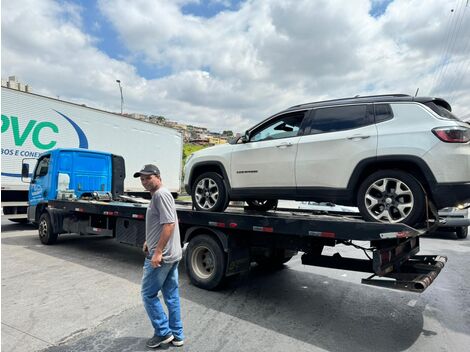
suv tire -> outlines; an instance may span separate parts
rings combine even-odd
[[[463,239],[467,238],[468,234],[468,228],[467,226],[463,226],[461,227],[457,227],[455,230],[458,239]]]
[[[368,221],[376,221],[388,223],[402,223],[413,226],[423,220],[425,209],[425,192],[422,186],[418,180],[410,174],[400,170],[382,170],[369,175],[362,183],[359,188],[357,198],[357,205],[363,218]]]
[[[223,178],[218,174],[214,172],[206,172],[197,177],[192,186],[192,202],[196,209],[200,211],[220,212],[225,210],[228,205],[229,201],[227,190]]]

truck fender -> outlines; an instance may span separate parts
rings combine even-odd
[[[249,270],[250,266],[250,252],[248,247],[242,245],[238,245],[233,241],[229,242],[230,239],[228,235],[221,230],[202,226],[196,226],[188,229],[185,234],[183,243],[187,243],[196,236],[201,234],[210,235],[216,237],[221,245],[225,253],[227,253],[227,263],[225,273],[226,276],[232,276]]]
[[[215,235],[221,244],[224,251],[224,252],[228,252],[229,250],[228,237],[225,233],[220,230],[206,227],[202,226],[195,226],[190,228],[185,232],[184,237],[183,243],[187,243],[195,236],[199,234],[204,234]]]
[[[43,212],[47,212],[49,215],[51,222],[52,229],[54,233],[58,233],[59,234],[64,232],[63,227],[63,220],[65,216],[65,211],[58,209],[57,209],[46,207]]]

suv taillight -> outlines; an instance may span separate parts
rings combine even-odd
[[[441,128],[435,128],[431,131],[441,140],[448,143],[466,143],[470,141],[470,129],[463,127],[443,127]]]

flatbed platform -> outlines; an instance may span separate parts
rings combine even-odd
[[[426,231],[398,223],[367,222],[356,216],[346,216],[342,214],[318,214],[290,209],[280,209],[260,212],[237,206],[229,207],[223,212],[213,212],[195,211],[190,203],[176,203],[182,243],[187,243],[185,258],[190,279],[196,286],[207,289],[213,289],[219,286],[225,278],[249,270],[252,262],[271,265],[282,265],[298,252],[302,252],[302,264],[344,270],[365,272],[373,274],[361,281],[365,284],[421,293],[433,282],[445,265],[446,257],[437,255],[417,256],[420,249],[420,238]],[[40,226],[40,237],[44,244],[53,243],[59,233],[78,233],[92,235],[106,235],[114,238],[121,243],[141,247],[145,240],[145,219],[148,203],[140,202],[136,203],[113,201],[89,200],[51,200],[47,211],[49,218],[42,218],[46,226]],[[322,255],[324,246],[334,247],[341,244],[353,246],[366,254],[367,259],[343,257],[338,253],[331,255]],[[369,241],[371,246],[365,247],[356,243]],[[41,236],[41,228],[49,231]]]
[[[307,237],[313,237],[330,238],[340,240],[374,241],[387,239],[416,237],[424,234],[426,230],[418,230],[404,224],[389,224],[374,222],[367,222],[359,218],[339,215],[323,215],[297,211],[281,210],[276,210],[264,212],[251,211],[241,207],[228,207],[224,213],[194,211],[190,204],[178,203],[176,207],[180,224],[184,225],[229,228],[235,230],[260,232]],[[97,214],[135,219],[144,219],[147,205],[139,203],[92,201],[67,201],[55,200],[50,202],[50,207],[67,211]]]

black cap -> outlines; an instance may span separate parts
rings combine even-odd
[[[155,175],[159,176],[160,174],[158,167],[152,164],[147,164],[138,172],[134,173],[134,178],[140,177],[142,175]]]

